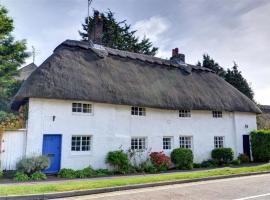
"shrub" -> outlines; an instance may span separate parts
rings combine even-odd
[[[239,159],[241,163],[249,163],[250,161],[249,156],[245,154],[239,154],[238,159]]]
[[[39,172],[49,167],[50,163],[49,158],[46,156],[34,156],[32,157],[24,158],[22,159],[18,162],[16,167],[18,171],[25,173],[28,175],[30,175],[36,172]]]
[[[2,178],[3,177],[3,173],[0,169],[0,178]]]
[[[251,134],[251,138],[252,154],[255,162],[268,162],[270,159],[270,130],[259,130],[257,131],[253,131]]]
[[[208,160],[206,160],[201,163],[201,167],[204,168],[208,168],[217,167],[218,165],[217,161],[210,159]]]
[[[84,168],[85,169],[75,171],[76,177],[79,178],[88,178],[96,175],[95,169],[94,171],[91,167],[88,167]]]
[[[213,159],[217,161],[219,165],[228,164],[233,160],[233,150],[230,148],[218,148],[213,150],[212,149],[212,154],[211,154]]]
[[[241,163],[242,162],[238,159],[234,159],[236,160],[232,160],[231,163],[233,165],[240,165]]]
[[[95,172],[97,176],[101,176],[112,175],[113,173],[114,172],[107,170],[109,169],[97,169]]]
[[[21,182],[30,180],[29,176],[26,174],[22,172],[16,172],[16,173],[14,177],[15,182],[16,181],[20,181]]]
[[[193,167],[193,154],[191,150],[190,149],[178,148],[179,149],[174,149],[171,154],[171,159],[174,164],[175,164],[176,168],[181,169],[192,169]]]
[[[47,177],[44,173],[40,172],[36,172],[32,174],[30,178],[32,180],[46,180],[47,178]]]
[[[131,167],[129,166],[131,166],[129,162],[128,155],[121,150],[117,151],[113,151],[109,152],[106,159],[106,163],[107,163],[114,167],[115,170],[121,173],[125,173],[129,172],[129,171]]]
[[[193,168],[201,168],[202,167],[200,163],[193,163]]]
[[[150,155],[150,159],[154,166],[160,171],[164,171],[168,169],[171,165],[172,164],[171,161],[170,157],[167,156],[163,153],[165,152],[152,152]]]
[[[77,176],[76,171],[71,169],[64,168],[60,170],[58,174],[59,177],[64,178],[76,178]]]
[[[149,159],[141,163],[137,169],[137,172],[141,172],[152,173],[156,173],[158,171],[154,164],[149,160]]]

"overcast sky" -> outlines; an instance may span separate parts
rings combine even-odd
[[[232,67],[234,61],[236,61],[244,75],[250,83],[255,92],[255,98],[258,103],[265,104],[270,104],[270,66],[269,62],[270,52],[270,0],[264,0],[167,0],[93,0],[91,7],[103,11],[109,9],[115,13],[118,20],[126,19],[128,23],[132,24],[133,28],[138,30],[137,34],[141,37],[145,35],[149,37],[153,42],[155,46],[159,47],[158,57],[169,58],[171,54],[171,48],[178,47],[186,56],[186,61],[191,64],[195,64],[199,60],[201,60],[203,54],[208,53],[212,57],[222,66],[226,68]],[[67,39],[80,39],[78,32],[84,19],[87,14],[87,0],[0,0],[1,4],[6,6],[14,20],[15,24],[15,29],[14,34],[17,39],[27,39],[28,46],[30,51],[32,44],[37,50],[36,64],[40,65],[51,53],[58,44]],[[32,61],[28,58],[27,63]]]

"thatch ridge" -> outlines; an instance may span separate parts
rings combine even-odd
[[[209,70],[205,68],[189,65],[177,65],[167,60],[145,55],[121,51],[105,47],[97,47],[85,42],[67,40],[57,47],[52,55],[36,70],[31,75],[25,82],[15,97],[11,108],[16,109],[26,100],[32,97],[41,98],[82,100],[105,103],[129,105],[137,105],[156,108],[167,109],[217,110],[228,111],[234,111],[260,113],[260,109],[250,100],[244,95],[224,80]]]

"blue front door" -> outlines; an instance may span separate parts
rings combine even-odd
[[[44,170],[45,173],[56,173],[60,170],[61,158],[61,142],[62,138],[61,135],[53,135],[45,134],[47,135],[43,135],[43,155],[48,156],[50,160],[50,165],[48,169]]]

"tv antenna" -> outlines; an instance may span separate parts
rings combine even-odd
[[[93,0],[88,0],[88,13],[87,17],[88,15],[87,21],[88,19],[88,25],[89,23],[89,19],[90,15],[89,17],[90,13],[90,6]]]

